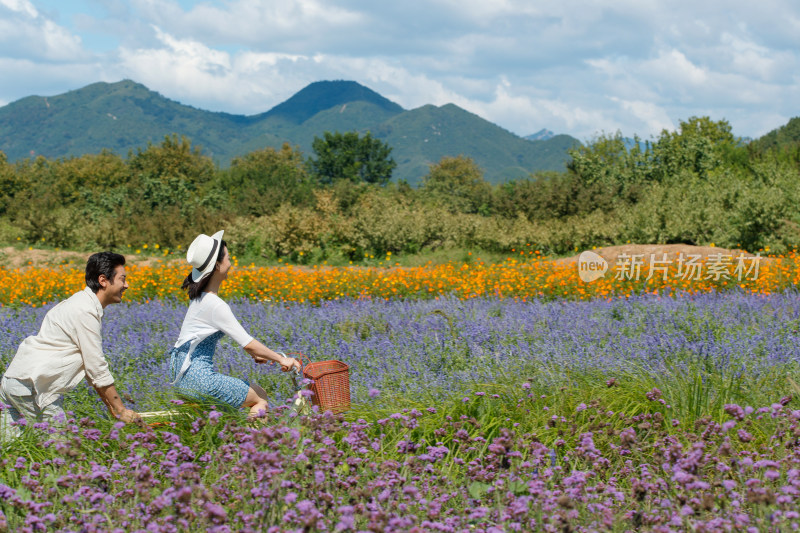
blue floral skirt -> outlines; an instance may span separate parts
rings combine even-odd
[[[225,334],[220,331],[206,338],[197,345],[191,357],[191,365],[181,378],[175,385],[182,394],[201,401],[207,401],[213,398],[237,408],[242,406],[250,389],[249,382],[215,372],[213,368],[213,360],[217,342]],[[191,344],[187,342],[170,350],[170,380],[174,381],[178,374]]]

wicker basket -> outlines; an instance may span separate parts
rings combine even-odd
[[[320,411],[331,411],[335,413],[340,413],[350,409],[349,368],[347,364],[337,360],[312,362],[306,365],[303,371],[304,377],[313,381],[308,388],[315,393],[312,398],[312,404],[319,406]]]

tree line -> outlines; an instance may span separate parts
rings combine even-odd
[[[728,122],[695,117],[647,142],[637,139],[630,147],[620,135],[600,135],[590,143],[572,150],[565,172],[538,172],[523,179],[496,185],[485,180],[482,170],[465,154],[433,162],[418,188],[390,180],[394,164],[389,146],[368,134],[328,132],[315,140],[310,158],[292,146],[260,149],[233,160],[229,168],[219,168],[186,138],[172,135],[122,157],[110,152],[57,159],[39,157],[12,163],[0,151],[0,239],[79,249],[119,249],[151,242],[169,248],[188,243],[195,234],[221,227],[241,252],[301,262],[362,258],[365,254],[410,253],[453,247],[503,252],[531,245],[547,254],[561,255],[587,248],[628,242],[709,244],[753,250],[788,251],[800,245],[800,213],[797,209],[800,145],[790,129],[748,144],[734,137]]]

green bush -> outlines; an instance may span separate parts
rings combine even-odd
[[[220,170],[184,137],[169,136],[123,159],[109,152],[53,161],[40,157],[11,165],[0,151],[0,240],[83,249],[98,248],[122,249],[150,242],[171,248],[188,244],[196,234],[223,228],[237,255],[310,263],[326,260],[354,260],[386,254],[433,254],[452,249],[484,251],[500,255],[529,244],[549,255],[570,255],[582,249],[625,243],[681,243],[784,252],[800,246],[800,189],[796,187],[798,166],[793,137],[775,145],[760,144],[750,149],[732,136],[728,122],[692,117],[673,132],[665,131],[651,142],[630,144],[619,135],[602,135],[593,142],[573,150],[567,172],[542,173],[494,187],[485,181],[481,170],[468,156],[447,157],[431,165],[419,188],[363,179],[333,179],[321,184],[310,174],[304,156],[294,147],[258,150],[234,160],[230,169]]]

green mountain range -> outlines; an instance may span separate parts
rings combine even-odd
[[[312,83],[281,104],[262,114],[248,116],[206,111],[170,100],[134,81],[126,80],[115,83],[96,83],[80,89],[51,97],[29,96],[0,108],[0,150],[12,161],[40,155],[50,158],[62,158],[110,150],[124,157],[132,150],[146,147],[148,143],[159,144],[166,135],[184,135],[223,168],[234,158],[265,147],[280,148],[285,142],[298,147],[308,156],[312,155],[311,143],[326,131],[349,131],[368,132],[392,146],[392,156],[398,164],[393,177],[416,185],[428,171],[429,165],[446,156],[468,155],[484,169],[486,179],[495,183],[526,176],[538,170],[563,170],[568,157],[567,150],[580,141],[562,134],[545,140],[526,140],[453,104],[441,106],[426,105],[416,109],[406,110],[375,92],[353,81],[323,81]]]

